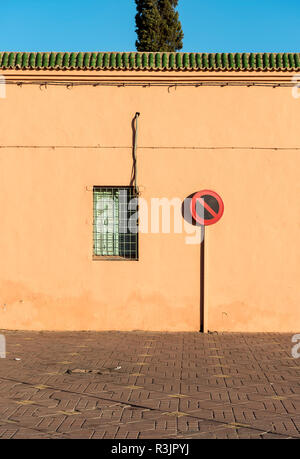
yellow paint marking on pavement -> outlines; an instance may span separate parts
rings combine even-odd
[[[171,394],[173,395],[168,395],[168,397],[177,398],[184,398],[188,397],[187,395],[179,394]]]
[[[18,424],[18,422],[17,421],[13,421],[8,419],[0,419],[0,423],[4,422],[5,423]]]
[[[189,416],[189,414],[187,413],[176,411],[174,412],[167,412],[163,413],[163,414],[171,416],[181,417],[185,416]]]
[[[241,427],[247,428],[251,427],[250,425],[234,422],[233,422],[229,424],[224,424],[224,426],[232,428],[243,428]]]
[[[37,403],[29,400],[23,400],[21,401],[15,401],[16,404],[23,405],[27,405],[33,404]]]
[[[219,367],[224,368],[222,367],[227,368],[231,368],[229,367],[231,366],[220,363],[216,363],[218,364],[209,364],[210,367]]]
[[[55,413],[47,414],[38,415],[37,417],[39,418],[43,418],[52,417],[58,416],[58,414],[56,411]],[[46,407],[49,408],[56,408],[54,407]]]
[[[141,386],[137,386],[133,385],[131,386],[125,386],[126,388],[134,390],[135,389],[143,389],[143,387]]]
[[[140,373],[132,373],[134,374],[130,374],[130,376],[136,376],[136,377],[140,376],[144,376],[144,374]]]
[[[69,416],[82,414],[80,412],[70,411],[58,411],[57,414],[61,414]]]
[[[213,365],[209,365],[210,367],[219,368],[230,368],[230,366],[228,365],[223,365],[220,363],[219,362],[216,366],[215,362]]]
[[[227,378],[232,377],[230,375],[218,374],[216,375],[212,375],[212,377],[221,378]]]
[[[272,396],[269,398],[276,400],[286,400],[287,398],[288,397],[280,396]]]
[[[142,365],[140,366],[145,365],[150,365],[148,363],[142,362],[138,362],[133,365]]]
[[[51,375],[58,375],[62,373],[56,372],[46,372],[48,373],[44,373],[42,374]]]

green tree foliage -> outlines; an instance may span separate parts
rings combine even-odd
[[[136,43],[137,50],[142,52],[159,51],[160,26],[161,20],[160,14],[158,9],[157,0],[135,0],[137,5],[136,24],[136,31],[138,39]]]
[[[137,39],[136,44],[137,50],[141,52],[174,52],[180,50],[183,45],[182,41],[184,36],[182,30],[178,12],[175,10],[178,4],[178,0],[135,0],[137,5],[136,26]]]
[[[179,14],[175,9],[178,4],[178,0],[158,0],[158,7],[160,14],[161,18],[160,31],[160,51],[170,52],[174,52],[182,49],[183,45],[182,41],[184,36],[179,18]]]

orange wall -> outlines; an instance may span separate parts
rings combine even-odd
[[[125,87],[83,86],[70,89],[58,86],[16,85],[8,84],[6,99],[0,99],[0,193],[1,222],[0,243],[0,329],[99,330],[141,330],[199,331],[199,245],[185,245],[185,234],[140,234],[139,262],[94,261],[92,257],[93,185],[128,185],[132,168],[131,144],[132,140],[131,121],[136,111],[142,112],[139,123],[138,179],[143,198],[162,197],[183,199],[193,192],[206,188],[215,189],[224,199],[225,209],[222,221],[206,229],[205,300],[206,330],[299,332],[300,324],[300,298],[299,277],[300,241],[299,182],[300,150],[275,150],[268,147],[299,148],[300,99],[292,98],[291,88],[249,87]],[[257,149],[192,149],[196,147],[261,147]],[[70,148],[97,145],[110,148]],[[148,149],[143,147],[170,147]]]

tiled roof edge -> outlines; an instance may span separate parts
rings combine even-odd
[[[300,70],[300,53],[201,53],[133,52],[39,52],[0,52],[0,69],[4,69],[69,70],[173,70],[221,70],[238,71],[283,70]]]

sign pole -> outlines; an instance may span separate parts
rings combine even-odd
[[[203,333],[204,331],[204,294],[205,278],[204,274],[205,260],[205,225],[201,226],[201,231],[200,252],[200,332]]]
[[[211,190],[202,190],[202,191],[195,193],[192,198],[190,204],[190,212],[193,219],[201,228],[200,255],[200,332],[204,334],[205,328],[205,321],[204,317],[205,311],[204,305],[205,295],[205,227],[217,223],[222,217],[224,210],[224,204],[222,198],[215,192]]]

